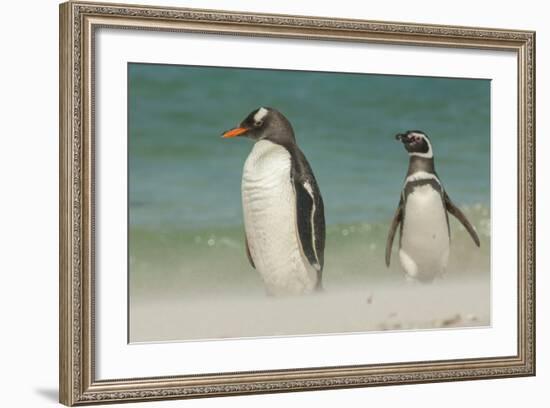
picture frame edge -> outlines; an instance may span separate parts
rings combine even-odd
[[[512,30],[356,20],[315,17],[205,10],[104,3],[70,2],[59,4],[59,84],[59,151],[60,155],[59,178],[59,291],[59,401],[68,406],[94,403],[143,401],[167,398],[171,399],[357,387],[526,376],[535,375],[536,349],[535,328],[535,153],[535,31]],[[153,16],[140,18],[155,23],[154,11],[166,10],[173,13],[192,13],[210,23],[207,16],[236,16],[253,25],[261,25],[265,18],[283,19],[287,28],[298,30],[304,21],[311,21],[311,30],[330,30],[332,26],[322,27],[319,22],[335,22],[348,31],[352,24],[366,24],[391,25],[391,29],[404,29],[398,36],[406,36],[406,30],[412,27],[419,32],[410,44],[427,46],[429,39],[440,38],[436,45],[478,48],[480,42],[487,41],[487,49],[494,49],[495,42],[503,45],[502,49],[515,50],[518,54],[518,188],[519,219],[518,260],[518,355],[500,358],[504,368],[495,368],[488,364],[483,368],[468,368],[468,359],[460,360],[462,368],[399,373],[401,381],[386,374],[340,377],[331,383],[326,373],[320,379],[268,380],[246,383],[230,383],[219,385],[182,385],[189,377],[182,377],[94,381],[93,332],[93,211],[93,145],[89,113],[93,110],[88,75],[92,48],[89,42],[94,22],[86,19],[86,10],[97,16],[104,12],[111,18],[140,10]],[[242,374],[226,373],[223,381]],[[401,38],[389,36],[386,43],[391,44]],[[213,375],[194,377],[195,384],[202,377],[213,379]],[[480,364],[497,359],[477,359]],[[289,371],[279,370],[280,376],[289,375]],[[223,24],[242,24],[232,20]],[[361,41],[371,41],[367,36]],[[446,44],[444,39],[454,39]]]

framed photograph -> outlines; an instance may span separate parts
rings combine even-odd
[[[524,31],[141,6],[70,2],[60,5],[60,401],[67,405],[183,398],[525,376],[535,375],[535,32]]]

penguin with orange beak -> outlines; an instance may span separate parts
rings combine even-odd
[[[268,294],[277,296],[305,294],[314,292],[322,289],[322,275],[324,260],[325,234],[325,224],[323,200],[316,180],[309,163],[297,144],[292,126],[286,117],[274,108],[261,107],[251,112],[237,127],[223,133],[222,138],[245,137],[253,141],[254,145],[244,165],[241,188],[245,231],[246,250],[249,261],[262,277]]]

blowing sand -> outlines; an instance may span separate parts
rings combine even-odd
[[[486,326],[490,325],[490,279],[470,276],[461,280],[440,280],[430,284],[407,282],[384,281],[364,287],[360,284],[352,287],[328,288],[324,293],[302,297],[270,298],[260,293],[250,294],[236,293],[186,297],[171,295],[160,298],[131,298],[130,329],[130,342],[157,342],[271,336],[280,336],[398,330],[411,330],[441,328]]]

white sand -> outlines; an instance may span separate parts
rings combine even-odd
[[[213,296],[199,296],[195,298],[171,297],[140,299],[132,299],[130,317],[130,342],[183,341],[187,340],[269,336],[278,336],[394,330],[404,330],[483,326],[490,326],[490,290],[489,279],[472,276],[461,280],[442,280],[429,284],[398,282],[380,282],[369,287],[327,288],[323,294],[289,298],[272,298],[259,294],[250,295],[220,294]]]

